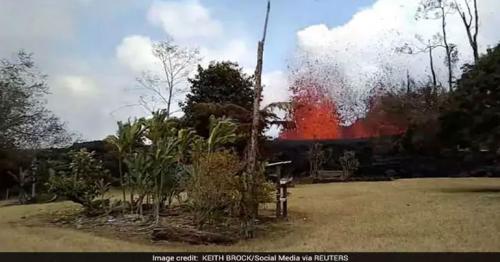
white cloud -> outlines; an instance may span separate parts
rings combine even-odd
[[[153,41],[149,36],[135,35],[125,37],[117,47],[116,50],[116,57],[120,63],[124,65],[134,73],[139,73],[145,71],[153,71],[158,70],[158,63],[152,52]],[[239,65],[243,67],[246,73],[253,73],[255,60],[255,52],[243,39],[229,39],[226,43],[222,43],[217,47],[213,48],[208,46],[204,46],[198,47],[202,59],[201,63],[204,67],[211,61],[234,61],[239,63]]]
[[[51,87],[51,95],[48,96],[49,108],[55,112],[64,121],[68,120],[68,128],[82,133],[85,138],[101,138],[105,136],[105,132],[111,130],[104,125],[112,126],[113,122],[107,123],[106,115],[101,113],[110,103],[105,103],[103,97],[110,97],[102,92],[105,90],[99,88],[94,78],[88,75],[56,75],[49,79],[49,83]]]
[[[219,61],[224,60],[236,61],[243,67],[245,72],[253,72],[255,61],[255,48],[253,44],[249,45],[245,39],[239,36],[233,36],[225,31],[221,22],[215,18],[208,8],[206,8],[199,0],[189,0],[187,1],[154,1],[149,9],[148,16],[148,20],[152,25],[159,26],[179,44],[179,45],[192,48],[198,48],[202,59],[201,64],[205,66],[211,61],[215,60]],[[154,70],[155,66],[155,59],[152,54],[151,49],[153,41],[149,36],[132,35],[124,38],[116,50],[116,55],[120,62],[136,72],[140,72],[146,70]]]
[[[69,75],[56,78],[56,86],[60,86],[66,90],[58,90],[64,92],[65,92],[73,96],[89,97],[90,96],[99,95],[100,91],[93,79],[86,77],[75,75]]]
[[[263,98],[261,106],[264,107],[274,102],[284,102],[289,101],[290,95],[287,76],[284,72],[280,70],[276,70],[262,75],[262,81],[264,85],[263,94]],[[278,137],[280,132],[281,132],[281,128],[275,125],[266,130],[266,135],[273,137]],[[284,117],[285,113],[280,110],[274,112],[280,117]]]
[[[239,63],[242,67],[250,67],[256,61],[253,61],[254,57],[252,50],[244,40],[240,39],[231,39],[225,43],[221,43],[219,47],[214,48],[205,46],[200,47],[200,53],[204,60],[205,64],[213,60],[219,60],[217,61],[226,60],[235,61]]]
[[[152,41],[149,37],[145,36],[136,35],[132,35],[124,38],[120,44],[116,49],[116,55],[119,61],[123,64],[129,67],[132,71],[136,72],[141,72],[145,70],[149,70],[153,69],[157,59],[153,56],[152,49]]]
[[[328,59],[339,65],[344,71],[348,80],[360,88],[366,88],[372,75],[382,67],[390,65],[397,75],[403,76],[408,69],[413,77],[421,78],[428,75],[428,63],[426,55],[415,56],[403,55],[395,53],[395,47],[400,46],[407,42],[416,43],[414,35],[418,34],[427,39],[440,30],[439,20],[415,20],[415,12],[419,1],[395,0],[379,0],[369,8],[360,11],[352,17],[350,21],[343,25],[330,28],[323,24],[313,25],[297,32],[297,40],[299,48],[303,50],[315,59]],[[478,2],[481,22],[479,41],[481,50],[497,43],[500,39],[500,31],[496,30],[496,26],[500,23],[500,18],[493,10],[500,10],[500,4],[499,0],[483,0]],[[462,62],[470,62],[472,57],[471,53],[461,20],[456,14],[448,18],[448,30],[451,42],[456,44],[459,50]],[[443,52],[441,49],[436,57],[438,71],[444,72]],[[440,78],[444,84],[444,73]]]
[[[206,66],[212,61],[230,61],[237,62],[242,67],[244,72],[252,75],[255,67],[255,48],[247,43],[243,37],[236,37],[226,34],[223,36],[219,35],[224,29],[219,21],[212,17],[211,13],[198,1],[172,1],[164,2],[156,1],[150,6],[148,18],[153,25],[161,26],[167,33],[174,37],[174,41],[183,47],[194,48],[198,48],[200,52],[201,65]],[[126,66],[133,74],[137,75],[144,71],[153,71],[161,74],[162,73],[158,70],[162,68],[152,53],[152,46],[155,41],[148,36],[138,35],[132,35],[124,38],[116,49],[116,57],[121,64]],[[182,90],[187,87],[181,87]]]
[[[78,10],[80,3],[78,2],[62,0],[44,1],[14,0],[2,0],[0,3],[0,40],[1,44],[0,53],[0,57],[5,57],[10,55],[20,49],[25,49],[31,52],[42,53],[46,53],[48,48],[55,43],[69,40],[75,38],[76,24],[76,20],[74,15]]]
[[[126,110],[117,110],[130,102],[134,96],[120,89],[127,84],[127,79],[121,74],[114,76],[102,76],[97,73],[97,70],[85,73],[53,75],[49,80],[49,84],[51,88],[51,93],[48,97],[48,107],[59,115],[63,121],[67,121],[68,127],[71,130],[82,134],[84,139],[102,139],[108,135],[113,134],[116,129],[116,122],[119,120],[125,120],[130,117],[138,117],[143,115],[142,109],[135,107],[127,107]]]
[[[264,85],[262,105],[265,106],[271,103],[276,102],[284,102],[289,101],[290,95],[287,77],[285,73],[279,70],[273,71],[268,73],[264,73],[262,77],[262,81]]]
[[[149,9],[148,18],[151,23],[162,27],[170,36],[179,41],[190,40],[198,38],[210,38],[221,35],[223,31],[221,23],[212,17],[210,11],[197,0],[190,0],[188,1],[155,1]]]

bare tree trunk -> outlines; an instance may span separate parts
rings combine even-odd
[[[477,5],[477,0],[474,0],[474,16],[470,6],[467,0],[463,2],[465,2],[469,17],[467,18],[465,11],[460,9],[458,3],[454,1],[465,28],[469,43],[471,47],[473,52],[474,61],[476,64],[479,57],[477,38],[479,29],[479,17]],[[474,34],[472,31],[472,24],[474,20]]]
[[[160,176],[159,182],[158,179],[155,180],[157,184],[156,189],[157,190],[155,200],[155,225],[159,225],[160,223],[160,212],[162,199],[163,183],[163,174],[159,174]]]
[[[473,49],[475,61],[476,63],[479,57],[478,48],[478,43],[477,39],[479,30],[479,17],[477,4],[477,0],[474,0],[474,4],[475,20],[475,30],[473,39],[474,41]]]
[[[133,215],[134,212],[134,187],[132,185],[132,179],[130,175],[128,175],[128,186],[130,193],[129,191],[130,197],[130,210]]]
[[[434,66],[433,57],[433,52],[432,54],[433,49],[432,45],[429,44],[429,56],[430,66],[432,78],[432,82],[434,91],[436,91],[437,87],[437,79],[435,70]]]
[[[169,94],[167,106],[167,118],[170,118],[170,114],[171,102],[172,98],[173,88],[169,88]]]
[[[250,211],[250,220],[247,227],[246,233],[247,237],[253,237],[254,231],[254,222],[257,214],[258,206],[258,201],[254,201],[256,189],[255,187],[257,166],[258,141],[260,129],[259,130],[260,122],[260,103],[262,95],[262,84],[261,82],[264,46],[265,40],[270,9],[270,1],[268,1],[265,20],[262,40],[258,42],[257,59],[257,63],[255,73],[255,81],[252,125],[250,145],[248,153],[248,171],[246,175],[245,183],[247,184],[246,192],[250,191],[252,199],[252,206],[246,211]]]
[[[407,68],[406,73],[406,93],[409,94],[410,92],[410,80],[409,71]]]
[[[124,182],[123,171],[123,167],[122,156],[119,156],[119,169],[120,181],[120,185],[122,189],[122,193],[123,205],[125,205],[126,199],[126,194]]]
[[[451,49],[448,42],[447,36],[446,25],[447,25],[446,20],[446,15],[445,8],[441,2],[440,10],[441,8],[441,15],[442,25],[443,41],[446,52],[446,61],[448,69],[448,85],[450,93],[452,91],[453,77],[452,63],[451,56]]]
[[[168,55],[167,61],[168,59],[168,68],[166,61],[163,61],[163,67],[166,79],[167,79],[168,91],[167,110],[167,118],[170,118],[171,110],[171,103],[175,85],[174,82],[174,78],[173,71],[175,70],[173,66],[172,65],[172,57]]]

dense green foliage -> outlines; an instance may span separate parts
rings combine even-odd
[[[125,123],[118,121],[118,128],[117,135],[108,136],[105,140],[108,143],[114,148],[118,162],[118,170],[120,178],[120,184],[122,188],[122,199],[125,203],[126,196],[125,189],[125,184],[123,166],[123,161],[126,155],[131,153],[132,149],[142,144],[141,137],[144,131],[143,126],[140,124],[132,123],[129,121]],[[131,199],[132,202],[132,196]]]
[[[242,109],[238,110],[233,110],[225,111],[225,116],[235,119],[240,118],[230,115],[233,111],[237,115],[246,110],[251,111],[253,103],[253,92],[252,88],[253,84],[252,77],[245,74],[240,67],[236,63],[228,62],[213,62],[206,68],[199,66],[196,75],[189,81],[191,85],[189,94],[187,95],[186,100],[181,106],[185,114],[184,118],[187,123],[195,128],[198,134],[207,137],[208,133],[209,116],[215,112],[209,112],[203,107],[197,107],[197,105],[204,104],[233,105],[231,106]],[[220,118],[223,115],[214,114]]]
[[[131,212],[145,218],[145,208],[153,209],[153,221],[157,224],[161,223],[161,211],[170,207],[176,199],[178,204],[187,203],[192,211],[195,223],[200,226],[207,223],[218,221],[221,215],[233,215],[240,214],[236,211],[250,201],[243,197],[243,182],[240,177],[245,165],[241,158],[234,151],[233,145],[238,138],[238,124],[229,119],[210,116],[208,126],[209,130],[207,138],[197,135],[193,129],[182,128],[178,120],[174,118],[169,118],[165,111],[157,111],[149,118],[144,118],[129,122],[125,124],[119,122],[119,129],[117,135],[108,137],[107,141],[115,148],[124,164],[123,171],[125,180],[121,187],[130,192],[130,200],[123,202],[129,204]],[[269,191],[265,185],[265,179],[257,179],[261,189],[256,190],[255,195],[247,194],[247,198],[253,198],[257,202],[270,200]],[[184,198],[181,192],[186,192]],[[151,198],[152,206],[148,203]]]
[[[19,52],[15,61],[11,61],[4,59],[0,59],[0,149],[11,148],[31,148],[44,147],[67,144],[71,138],[66,131],[64,126],[56,116],[45,107],[46,102],[43,97],[48,93],[49,89],[46,83],[46,77],[38,72],[31,55],[22,51]]]
[[[83,206],[88,214],[93,214],[99,211],[105,203],[104,198],[105,193],[110,189],[110,177],[109,172],[102,167],[102,162],[95,159],[93,152],[89,152],[84,149],[76,152],[71,152],[71,161],[68,172],[62,171],[57,173],[53,171],[48,181],[49,191],[61,197],[66,198]],[[101,198],[96,200],[97,197]]]
[[[452,94],[446,110],[441,118],[441,138],[450,145],[461,145],[471,147],[477,149],[481,147],[497,150],[500,145],[500,44],[494,48],[489,50],[477,60],[477,64],[464,66],[462,77],[457,82],[456,91]]]

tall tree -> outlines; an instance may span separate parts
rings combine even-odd
[[[441,33],[437,36],[440,36],[443,45],[445,50],[445,63],[447,67],[448,77],[448,87],[451,92],[453,88],[453,82],[454,78],[453,73],[453,69],[457,61],[458,57],[458,51],[455,44],[449,42],[448,36],[447,25],[447,20],[448,16],[455,10],[454,5],[447,0],[421,0],[419,7],[418,7],[416,16],[417,18],[432,19],[439,19],[441,22]]]
[[[193,125],[199,134],[203,136],[208,136],[208,128],[210,114],[214,111],[202,105],[216,105],[232,108],[224,112],[226,117],[232,117],[245,111],[251,111],[252,107],[253,97],[252,85],[253,85],[252,77],[245,74],[237,63],[227,62],[211,62],[206,69],[198,65],[198,73],[192,78],[188,80],[191,84],[190,93],[187,94],[186,101],[180,105],[185,113],[184,117],[186,121]]]
[[[194,67],[199,61],[199,50],[186,48],[177,45],[171,40],[158,42],[153,45],[153,54],[159,64],[159,72],[145,71],[137,80],[142,90],[145,91],[139,98],[139,103],[151,113],[160,109],[164,109],[169,118],[172,113],[172,101],[182,93],[182,88],[186,81],[188,76],[193,71]]]
[[[11,148],[32,148],[64,145],[70,142],[71,138],[71,134],[66,131],[65,126],[51,111],[46,108],[46,103],[45,96],[50,93],[46,81],[46,76],[40,73],[33,62],[32,55],[21,50],[17,55],[16,60],[12,61],[5,59],[0,59],[0,149]]]
[[[479,58],[478,45],[478,40],[477,40],[479,29],[479,16],[478,11],[477,0],[473,0],[472,7],[471,6],[470,0],[463,0],[464,4],[465,4],[465,8],[459,3],[455,0],[455,7],[460,16],[466,31],[467,36],[471,47],[473,52],[474,62],[476,63]]]

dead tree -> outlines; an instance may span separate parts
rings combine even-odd
[[[140,86],[140,90],[145,92],[139,98],[139,104],[144,108],[150,112],[156,111],[158,106],[165,107],[167,117],[172,116],[172,104],[174,98],[179,94],[183,92],[181,89],[189,74],[193,69],[195,64],[199,63],[199,50],[186,48],[177,45],[171,39],[159,42],[154,44],[152,50],[154,56],[160,64],[160,73],[145,71],[137,80]]]
[[[479,17],[477,4],[477,0],[473,0],[473,5],[472,9],[469,3],[469,0],[464,0],[467,12],[467,14],[463,7],[455,0],[455,7],[460,16],[465,28],[468,39],[473,52],[474,61],[476,64],[479,57],[478,47],[478,43],[477,38],[479,30]]]
[[[447,21],[448,15],[452,14],[455,9],[453,4],[449,3],[449,0],[421,0],[420,5],[417,11],[416,17],[420,18],[421,15],[424,19],[437,19],[441,20],[441,31],[440,35],[442,44],[445,50],[445,63],[447,67],[448,81],[448,86],[450,92],[453,88],[453,68],[456,62],[458,54],[457,49],[455,44],[449,42],[448,36],[447,25]]]
[[[252,118],[252,125],[250,142],[248,154],[248,167],[245,179],[245,192],[250,192],[251,202],[250,206],[246,208],[246,214],[243,214],[250,219],[246,219],[245,232],[246,237],[253,237],[254,233],[254,222],[256,218],[258,207],[258,203],[255,197],[256,188],[255,187],[256,181],[258,146],[258,142],[260,130],[260,103],[262,96],[262,83],[261,83],[263,59],[264,46],[270,9],[270,2],[268,0],[262,40],[258,42],[257,59],[257,63],[255,73],[255,79],[254,98]]]
[[[432,41],[430,38],[426,44],[423,38],[419,35],[417,35],[416,38],[421,44],[415,46],[411,46],[407,43],[400,47],[396,47],[396,52],[412,55],[428,54],[429,60],[429,66],[431,74],[430,79],[432,83],[433,92],[437,92],[438,86],[442,85],[438,82],[437,77],[434,60],[434,50],[440,47],[445,48],[445,46],[439,43],[441,41],[439,35],[434,35]],[[409,94],[410,88],[410,79],[409,72],[407,72],[407,91]]]
[[[448,72],[448,79],[449,91],[452,91],[453,76],[452,65],[452,48],[448,42],[447,32],[446,28],[447,24],[445,7],[441,2],[443,1],[439,0],[440,4],[439,9],[440,7],[441,13],[441,26],[443,37],[443,43],[445,47],[446,53],[446,60]]]

